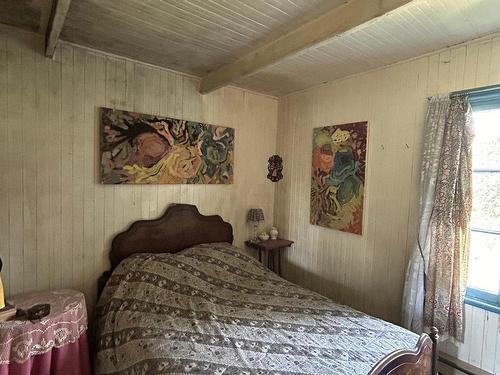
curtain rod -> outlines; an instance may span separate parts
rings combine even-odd
[[[474,93],[485,92],[497,89],[500,89],[500,84],[496,84],[496,85],[485,86],[474,88],[467,89],[458,91],[454,91],[450,93],[450,97],[454,97]],[[429,100],[433,97],[431,96],[430,96],[426,98]]]

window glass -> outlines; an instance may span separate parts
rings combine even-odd
[[[471,217],[471,227],[490,230],[500,230],[500,173],[488,172],[490,173],[473,173],[473,207]]]
[[[483,169],[493,169],[500,170],[500,109],[493,110],[489,110],[473,112],[474,126],[475,137],[474,137],[472,166],[474,170]]]
[[[499,294],[500,276],[500,251],[498,250],[499,242],[499,236],[491,234],[471,231],[471,249],[469,265],[469,270],[468,287],[485,291],[494,294]]]
[[[473,191],[473,203],[471,221],[471,245],[470,250],[468,287],[489,294],[499,295],[500,287],[500,108],[485,110],[473,111],[474,127],[475,135],[472,148],[472,157],[473,173],[472,177]]]

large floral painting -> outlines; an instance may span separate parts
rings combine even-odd
[[[103,184],[229,184],[233,183],[234,129],[230,128],[189,121],[106,108],[102,108],[101,115],[101,176]]]
[[[313,134],[312,178],[311,191],[311,203],[310,220],[312,224],[356,234],[362,234],[363,205],[364,197],[366,155],[367,139],[367,122],[354,123],[315,128]]]

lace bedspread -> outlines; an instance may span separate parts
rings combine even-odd
[[[377,361],[397,349],[414,348],[418,340],[417,335],[397,326],[336,303],[316,293],[306,290],[279,277],[237,248],[227,243],[199,245],[176,254],[137,254],[125,260],[117,267],[104,290],[97,307],[98,331],[97,374],[182,373],[207,374],[367,374]]]

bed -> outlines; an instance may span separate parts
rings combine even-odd
[[[367,374],[371,375],[402,374],[435,375],[437,331],[419,336],[400,327],[336,303],[320,295],[289,282],[266,269],[257,261],[233,245],[232,227],[219,216],[204,216],[192,205],[176,204],[170,206],[161,218],[134,222],[131,227],[114,238],[110,255],[111,269],[100,278],[100,297],[97,305],[96,370],[97,374],[307,374]]]

